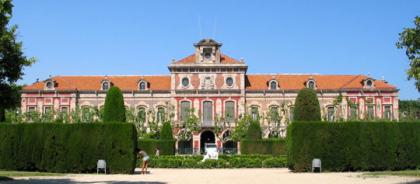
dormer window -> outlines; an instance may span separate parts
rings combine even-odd
[[[142,91],[147,90],[147,82],[142,80],[142,81],[139,82],[139,90]]]
[[[315,90],[316,89],[316,85],[315,81],[311,79],[312,80],[308,80],[306,86],[307,88]]]
[[[110,82],[108,81],[103,81],[101,87],[101,89],[105,91],[109,89],[110,87]]]
[[[365,80],[364,81],[364,87],[367,88],[373,88],[374,86],[374,80],[369,78]]]
[[[205,59],[210,59],[212,55],[212,51],[213,53],[212,48],[203,48],[203,55]]]
[[[278,84],[277,81],[273,80],[272,79],[269,83],[269,89],[272,90],[277,90],[278,85],[276,84]]]
[[[55,83],[53,83],[55,82],[51,80],[47,80],[45,83],[45,89],[50,90],[54,90]]]

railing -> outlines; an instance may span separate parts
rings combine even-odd
[[[201,126],[204,127],[213,127],[214,126],[214,122],[210,121],[206,121],[202,122]]]
[[[238,152],[237,148],[222,148],[221,153],[224,154],[228,155],[231,154],[237,154],[238,153],[237,150]]]
[[[193,154],[193,150],[194,152],[193,148],[178,148],[177,153],[182,155],[185,154]]]

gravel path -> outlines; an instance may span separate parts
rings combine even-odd
[[[114,175],[78,174],[56,177],[30,177],[16,178],[12,181],[4,181],[0,183],[13,184],[30,183],[39,184],[44,183],[48,184],[63,183],[95,183],[102,184],[115,183],[128,184],[133,183],[168,184],[186,184],[190,183],[197,184],[222,184],[220,183],[234,184],[238,183],[243,184],[255,184],[259,183],[268,184],[314,184],[318,183],[323,184],[420,184],[420,178],[387,176],[385,177],[367,177],[361,176],[361,173],[299,173],[292,173],[287,169],[284,168],[280,169],[151,169],[151,173],[146,175]]]

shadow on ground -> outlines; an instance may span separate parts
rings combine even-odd
[[[420,184],[420,180],[415,180],[417,181],[404,182],[399,184]]]
[[[84,182],[76,181],[69,179],[13,179],[6,181],[4,180],[0,180],[1,181],[0,183],[9,184],[56,184],[70,184],[74,183],[87,184],[99,183],[104,184],[102,183],[111,184],[135,184],[133,183],[140,184],[166,184],[165,182],[149,181],[143,181],[145,182],[139,181],[132,182],[124,181],[104,181]]]

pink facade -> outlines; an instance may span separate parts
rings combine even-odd
[[[200,149],[201,133],[211,131],[216,119],[231,113],[234,119],[238,119],[246,114],[258,113],[259,117],[266,117],[273,107],[278,110],[281,120],[280,135],[284,136],[286,128],[293,118],[292,110],[297,93],[302,88],[309,87],[317,90],[324,120],[336,121],[354,118],[358,119],[375,118],[398,120],[398,89],[382,80],[378,80],[362,75],[274,74],[247,74],[248,65],[242,60],[236,60],[225,55],[220,52],[221,44],[211,39],[205,39],[195,44],[195,53],[178,61],[174,61],[168,66],[170,75],[144,76],[57,76],[38,82],[26,87],[22,90],[22,112],[35,111],[43,112],[50,109],[58,111],[70,111],[79,106],[103,106],[107,89],[111,86],[117,86],[123,90],[126,107],[137,109],[141,107],[156,110],[163,107],[166,111],[172,111],[174,115],[172,119],[175,127],[179,124],[182,111],[181,104],[188,105],[200,119],[203,126],[202,131],[193,135],[192,147]],[[265,136],[269,136],[273,128],[272,122],[266,118],[261,118],[261,123]],[[341,94],[343,100],[338,104],[333,103]],[[221,146],[221,141],[214,138],[217,145]]]

